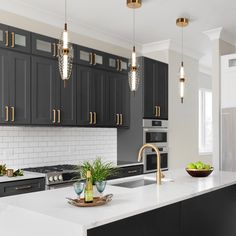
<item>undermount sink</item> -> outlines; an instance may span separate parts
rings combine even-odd
[[[140,179],[138,180],[134,180],[126,182],[125,182],[114,184],[111,185],[115,186],[129,188],[134,188],[148,185],[155,184],[156,184],[156,181],[155,180],[145,179]]]

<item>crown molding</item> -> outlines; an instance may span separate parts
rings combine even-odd
[[[141,53],[144,54],[156,51],[169,50],[170,48],[171,40],[169,39],[161,41],[160,41],[144,44],[142,46]]]

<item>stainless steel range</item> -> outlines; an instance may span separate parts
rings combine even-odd
[[[46,189],[54,189],[63,187],[70,186],[78,179],[81,177],[76,169],[77,166],[67,164],[69,165],[63,165],[45,166],[28,168],[22,169],[25,171],[32,172],[41,173],[45,174],[46,182]]]

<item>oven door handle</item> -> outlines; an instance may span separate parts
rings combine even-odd
[[[159,132],[163,133],[168,132],[168,129],[166,128],[143,128],[143,131],[146,132],[156,132],[159,133],[157,132],[161,133]]]

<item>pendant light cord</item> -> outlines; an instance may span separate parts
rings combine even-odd
[[[67,0],[65,0],[65,23],[67,23]]]
[[[135,8],[133,8],[133,45],[135,48]]]
[[[184,42],[183,36],[184,38],[183,31],[183,25],[182,28],[182,36],[181,49],[181,54],[182,54],[181,56],[182,60],[182,64],[183,62],[183,40]]]

